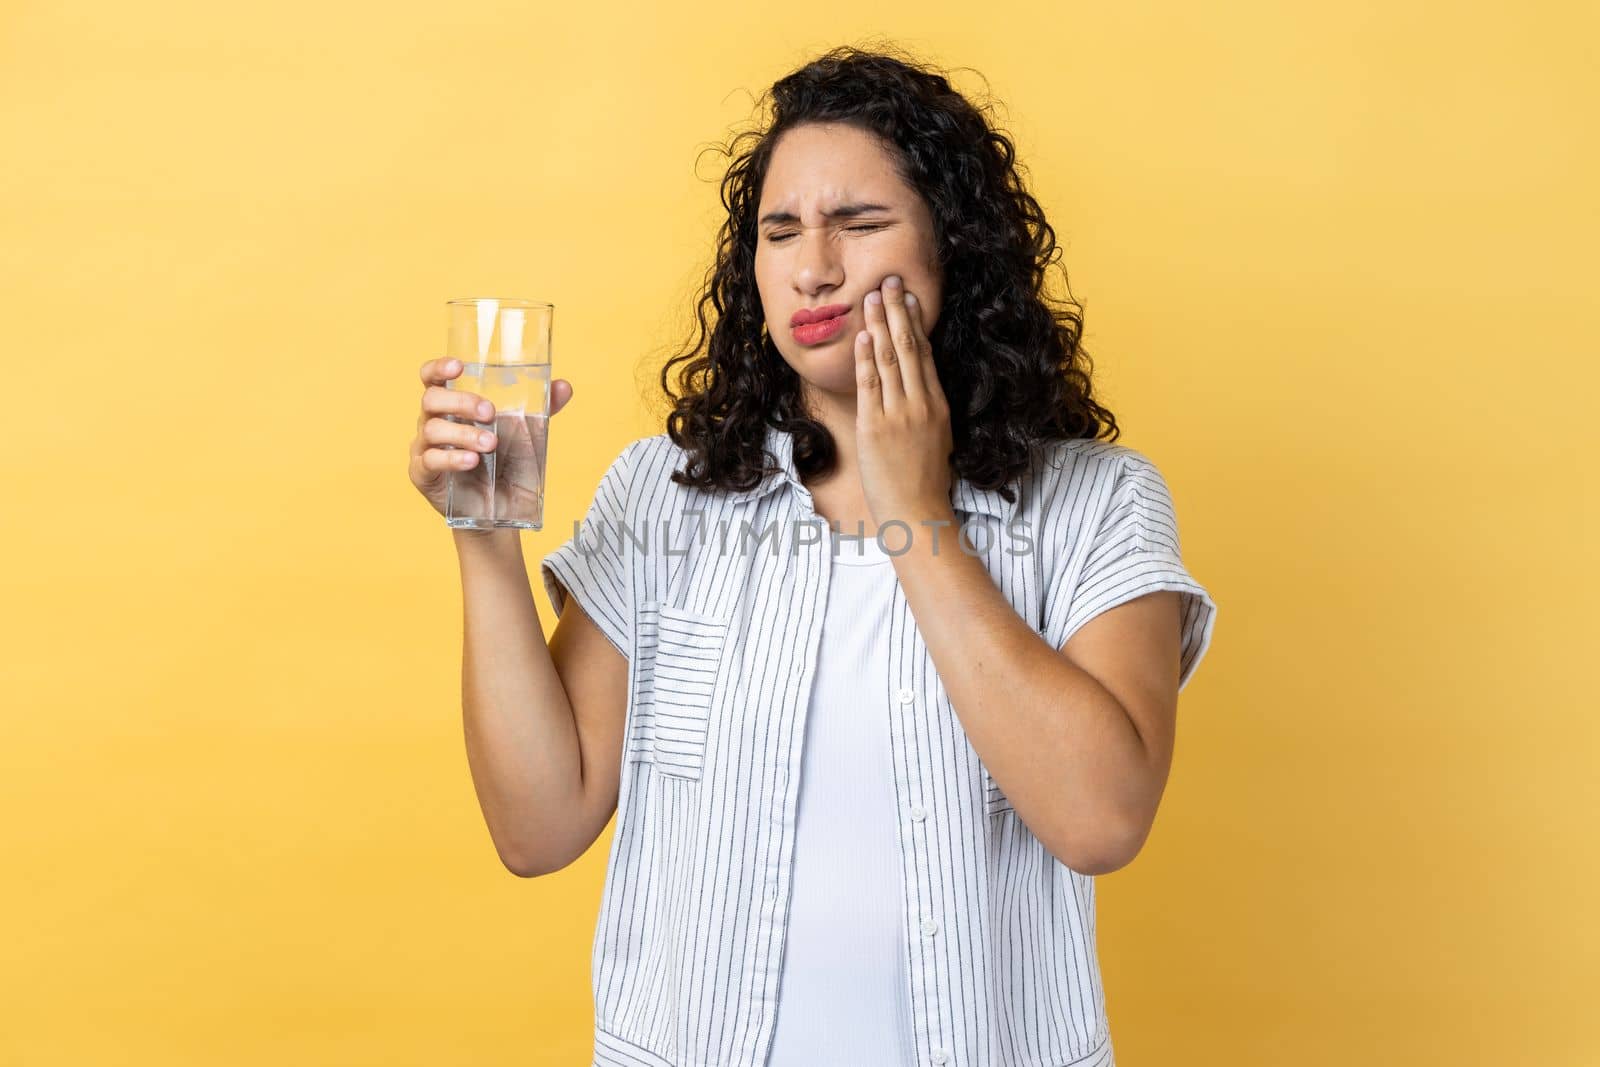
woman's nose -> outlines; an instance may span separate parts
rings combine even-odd
[[[840,279],[841,267],[837,251],[829,239],[825,230],[804,231],[798,239],[799,247],[794,264],[794,280],[797,287],[803,291],[810,291],[822,285],[837,284]]]

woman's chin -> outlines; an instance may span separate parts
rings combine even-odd
[[[817,391],[841,397],[852,398],[858,392],[852,367],[846,374],[807,375],[806,379],[812,388]]]
[[[856,392],[854,357],[852,349],[847,346],[841,348],[830,345],[807,350],[801,354],[799,362],[790,361],[798,375],[813,388],[825,392],[844,395]]]

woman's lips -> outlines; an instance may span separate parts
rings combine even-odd
[[[843,330],[847,322],[849,313],[847,309],[836,316],[814,322],[791,325],[792,333],[796,340],[803,344],[816,344],[832,339]]]

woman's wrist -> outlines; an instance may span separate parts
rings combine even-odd
[[[464,528],[452,528],[451,533],[459,555],[464,563],[471,561],[514,563],[520,564],[522,560],[520,529],[512,527],[499,527],[487,530]]]

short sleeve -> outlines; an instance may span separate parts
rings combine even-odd
[[[583,521],[570,538],[545,554],[539,570],[558,620],[565,609],[568,595],[576,597],[595,624],[624,656],[633,658],[634,548],[638,542],[628,524],[634,442],[625,447],[604,473]]]
[[[1181,558],[1175,507],[1166,481],[1152,462],[1130,449],[1115,465],[1105,505],[1093,523],[1089,543],[1080,566],[1063,568],[1046,593],[1044,633],[1058,649],[1091,618],[1149,592],[1172,589],[1181,593],[1180,692],[1196,670],[1211,642],[1218,607],[1207,590],[1189,574]]]

